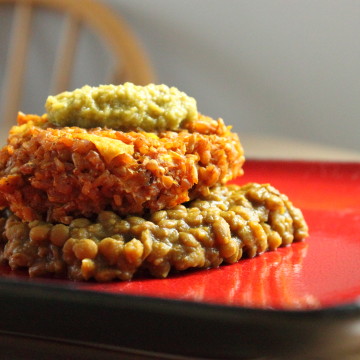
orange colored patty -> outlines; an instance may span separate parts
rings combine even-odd
[[[222,184],[242,174],[242,167],[244,160],[243,150],[237,135],[231,132],[221,119],[216,120],[200,115],[198,121],[186,123],[186,128],[178,131],[151,132],[125,132],[99,128],[91,129],[55,127],[47,122],[46,116],[24,115],[19,113],[18,124],[11,129],[7,145],[0,152],[0,207],[9,209],[21,219],[27,221],[38,219],[69,224],[74,217],[83,216],[87,217],[97,214],[103,210],[112,210],[119,214],[139,214],[170,208],[201,195],[209,194],[209,188],[217,184]]]

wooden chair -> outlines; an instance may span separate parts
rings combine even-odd
[[[154,75],[146,55],[131,30],[120,16],[115,15],[105,5],[93,0],[0,0],[0,5],[9,4],[14,5],[14,17],[11,32],[9,39],[10,45],[6,60],[5,76],[2,91],[3,96],[0,109],[0,119],[2,128],[7,130],[15,121],[16,115],[19,110],[28,50],[32,19],[36,10],[42,8],[61,12],[64,17],[64,28],[58,39],[56,60],[53,69],[53,74],[49,74],[51,94],[55,94],[68,89],[70,83],[81,26],[86,26],[97,34],[113,55],[113,66],[111,79],[104,79],[104,83],[119,83],[130,81],[139,85],[143,85],[154,82]]]

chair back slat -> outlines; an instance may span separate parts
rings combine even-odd
[[[24,2],[19,2],[15,8],[15,13],[10,36],[10,43],[8,55],[6,61],[6,66],[5,77],[2,90],[3,96],[1,107],[1,119],[6,122],[6,125],[15,123],[16,115],[18,111],[21,97],[23,80],[26,67],[26,61],[30,37],[31,29],[32,8],[31,4]]]
[[[52,68],[52,73],[42,78],[49,81],[44,85],[50,94],[55,94],[69,89],[74,73],[76,54],[79,44],[82,27],[89,29],[99,37],[106,48],[110,50],[114,64],[109,67],[109,76],[104,80],[115,83],[121,83],[125,81],[130,81],[143,86],[154,80],[153,70],[145,52],[124,20],[120,16],[116,15],[100,1],[92,0],[0,0],[0,5],[9,4],[13,5],[15,11],[9,41],[9,49],[6,60],[4,80],[2,86],[2,96],[0,106],[0,142],[2,143],[9,128],[15,124],[17,112],[21,109],[21,103],[28,58],[28,49],[31,44],[30,38],[31,34],[32,19],[39,8],[60,12],[65,18],[63,30],[58,38],[59,42],[56,46],[55,62]]]
[[[59,93],[63,91],[68,90],[70,85],[72,74],[73,65],[75,57],[76,50],[78,43],[79,34],[80,30],[80,20],[75,16],[68,15],[65,20],[65,25],[62,37],[59,42],[59,45],[57,51],[55,65],[54,63],[53,77],[51,83],[51,93],[54,94]]]
[[[109,74],[108,79],[108,83],[120,84],[126,82],[129,77],[128,78],[128,73],[127,69],[123,66],[119,66],[112,69],[111,74]]]

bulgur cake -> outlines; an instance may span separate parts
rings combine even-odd
[[[103,210],[112,210],[120,214],[140,214],[173,207],[194,198],[199,194],[206,194],[213,185],[222,184],[242,174],[242,167],[244,160],[243,150],[237,135],[231,132],[221,119],[215,120],[199,115],[197,119],[186,124],[187,128],[174,131],[132,131],[126,132],[105,128],[58,127],[49,123],[46,115],[41,116],[18,114],[18,125],[11,129],[7,144],[0,152],[0,206],[10,208],[12,212],[25,221],[39,220],[56,221],[68,224],[73,219],[80,216],[89,217]]]
[[[162,278],[167,276],[171,270],[180,271],[192,268],[203,268],[216,267],[223,263],[233,264],[243,257],[252,257],[268,250],[274,250],[280,246],[303,240],[307,235],[308,229],[300,210],[294,207],[285,195],[281,194],[271,186],[251,183],[241,187],[234,185],[213,187],[206,195],[201,195],[197,199],[170,209],[157,211],[142,217],[134,216],[121,217],[111,211],[101,211],[95,221],[85,218],[74,219],[69,225],[40,221],[24,222],[11,213],[4,214],[0,221],[2,237],[0,241],[0,260],[7,261],[12,269],[26,268],[31,276],[39,276],[51,274],[77,280],[88,280],[93,278],[98,281],[109,281],[114,279],[129,280],[135,275],[149,272],[153,276]]]

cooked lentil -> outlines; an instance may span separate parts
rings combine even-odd
[[[24,222],[14,215],[7,213],[0,218],[0,228],[4,229],[0,242],[0,260],[8,262],[12,269],[27,268],[31,277],[52,274],[78,280],[94,279],[101,282],[117,279],[128,280],[137,274],[141,274],[145,271],[156,277],[162,278],[168,276],[170,270],[180,271],[192,268],[202,268],[217,267],[223,263],[233,264],[243,257],[253,257],[269,250],[274,250],[280,246],[303,240],[308,234],[308,229],[300,210],[294,207],[287,197],[269,185],[251,183],[241,187],[234,185],[213,187],[206,195],[200,195],[196,200],[167,210],[160,210],[143,217],[135,216],[121,217],[111,211],[101,211],[94,222],[84,218],[73,219],[69,225],[35,221],[31,222]]]
[[[18,124],[11,129],[7,145],[0,150],[0,207],[7,208],[24,221],[41,220],[68,224],[77,217],[89,217],[109,208],[119,214],[140,214],[146,211],[153,212],[162,209],[168,209],[201,195],[207,195],[209,188],[217,184],[224,184],[229,180],[242,174],[242,167],[244,160],[243,150],[237,135],[231,132],[221,119],[214,120],[201,115],[194,121],[187,122],[186,129],[175,131],[153,132],[123,132],[104,128],[84,129],[78,127],[58,128],[48,123],[46,116],[26,115],[19,113]]]

